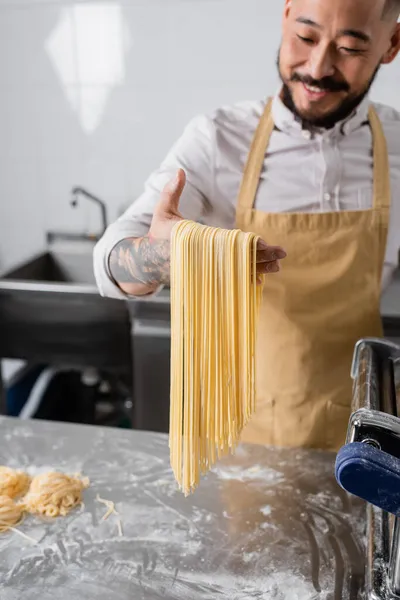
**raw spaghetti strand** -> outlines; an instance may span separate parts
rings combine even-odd
[[[256,251],[259,238],[254,234],[208,227],[184,219],[174,227],[171,240],[171,370],[170,443],[171,465],[177,481],[185,495],[191,493],[199,483],[200,475],[206,473],[218,459],[235,450],[242,430],[255,410],[255,353],[257,320],[263,286],[256,283]]]

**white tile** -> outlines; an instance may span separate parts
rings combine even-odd
[[[42,198],[42,190],[41,183],[36,162],[32,160],[14,159],[9,158],[6,162],[3,158],[0,181],[0,195],[2,199],[0,203],[0,270],[5,270],[41,251],[44,247],[43,226],[43,216],[44,208]]]
[[[68,101],[63,89],[59,88],[55,90],[43,87],[35,90],[34,99],[34,113],[37,125],[39,138],[38,153],[45,159],[51,159],[56,156],[65,158],[66,163],[75,160],[81,160],[82,156],[81,152],[82,142],[86,134],[82,130],[77,114],[73,110]]]
[[[45,42],[49,34],[55,27],[60,12],[59,8],[52,6],[32,8],[25,7],[18,10],[0,9],[0,67],[2,75],[0,83],[0,87],[15,87],[25,89],[31,85],[47,85],[56,84],[56,80],[54,70],[46,53]]]

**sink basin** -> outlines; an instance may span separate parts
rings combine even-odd
[[[92,245],[81,246],[73,244],[66,248],[53,248],[29,260],[0,277],[0,357],[25,359],[32,362],[79,367],[90,366],[127,372],[132,370],[130,331],[130,317],[126,302],[100,297],[95,282],[92,260]]]
[[[64,251],[50,250],[39,255],[4,275],[0,282],[0,288],[6,289],[21,288],[33,290],[40,289],[76,292],[78,290],[98,294],[94,278],[92,253],[88,251]]]

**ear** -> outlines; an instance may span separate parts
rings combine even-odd
[[[390,64],[397,56],[400,50],[400,23],[397,23],[395,29],[393,33],[390,41],[390,45],[388,49],[385,53],[381,61],[382,64]]]
[[[285,0],[283,17],[284,22],[289,16],[292,6],[292,4],[293,0]]]

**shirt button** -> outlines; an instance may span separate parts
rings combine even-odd
[[[324,199],[327,203],[328,202],[331,200],[332,196],[330,193],[325,193],[324,195]]]
[[[304,138],[308,140],[311,139],[311,132],[308,130],[302,130],[302,134]]]

